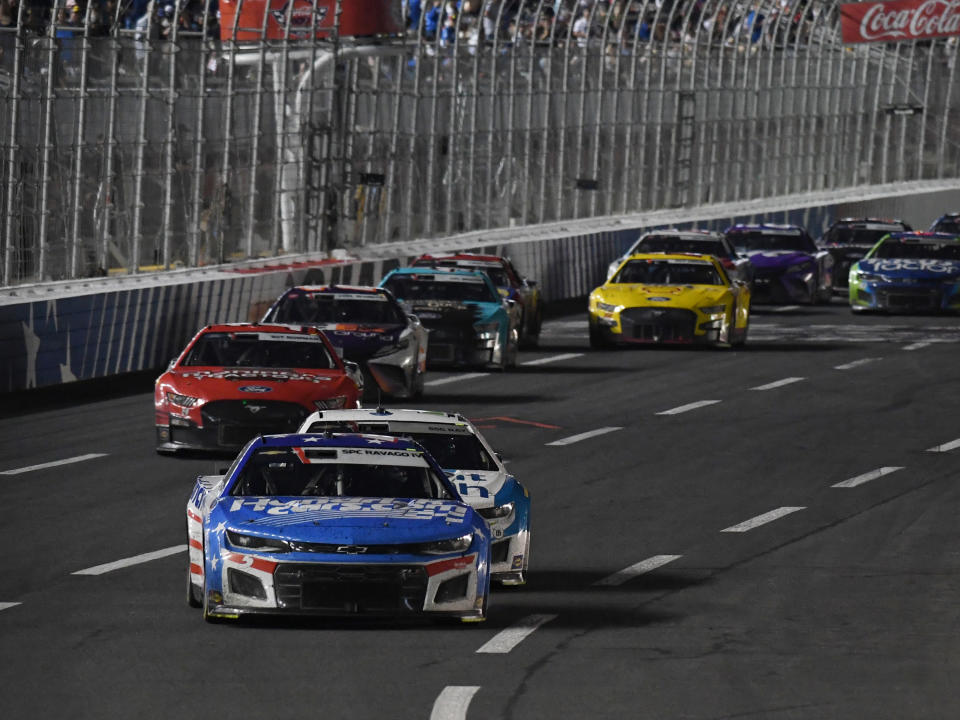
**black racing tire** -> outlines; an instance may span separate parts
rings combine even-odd
[[[187,572],[187,602],[189,607],[194,608],[199,608],[203,607],[203,593],[202,589],[198,589],[196,585],[192,582],[189,563],[188,561]]]
[[[209,623],[219,623],[221,618],[211,615],[209,607],[209,593],[207,589],[206,582],[207,575],[205,571],[204,575],[203,598],[202,604],[203,612],[203,619]]]
[[[591,348],[595,350],[609,350],[612,346],[610,341],[605,338],[600,330],[592,322],[589,326],[589,343]]]
[[[746,345],[749,329],[749,325],[750,321],[748,316],[747,323],[737,341],[731,344],[732,347],[741,348]]]

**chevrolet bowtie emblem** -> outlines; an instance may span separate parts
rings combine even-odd
[[[362,554],[366,552],[368,548],[366,546],[346,545],[338,546],[337,551],[338,553],[351,554]]]

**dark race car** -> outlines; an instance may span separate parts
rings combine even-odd
[[[813,239],[803,227],[795,225],[759,224],[755,225],[739,224],[726,229],[725,234],[739,253],[747,255],[754,267],[753,303],[808,304],[829,302],[832,295],[834,259],[828,251],[818,249]]]
[[[934,221],[929,229],[930,232],[960,235],[960,212],[950,212],[941,216]]]
[[[846,293],[850,266],[862,258],[882,237],[888,233],[910,231],[911,227],[902,221],[894,219],[889,220],[869,218],[844,218],[834,222],[823,234],[818,243],[818,247],[830,253],[834,260],[833,286],[835,291]]]
[[[365,383],[367,396],[375,397],[376,387],[388,395],[401,398],[416,397],[423,393],[428,334],[416,316],[407,314],[389,291],[376,287],[334,286],[300,286],[289,289],[276,301],[263,318],[263,322],[301,323],[320,328],[346,360],[358,363],[373,382]]]
[[[432,366],[470,366],[503,370],[516,365],[518,338],[513,309],[499,293],[489,277],[484,272],[447,268],[406,267],[393,270],[381,281],[381,286],[391,291],[409,313],[415,314],[429,331],[427,363]]]
[[[413,262],[414,267],[433,267],[454,268],[483,271],[488,275],[502,296],[517,305],[519,311],[516,323],[519,334],[519,342],[522,347],[533,347],[538,344],[543,314],[543,302],[540,290],[536,282],[521,275],[508,258],[502,256],[459,253],[447,255],[423,255]]]
[[[238,324],[209,325],[194,337],[183,352],[155,382],[155,421],[158,452],[172,452],[183,449],[193,449],[235,452],[257,434],[295,431],[306,417],[317,409],[358,408],[363,377],[356,365],[342,360],[322,333],[314,328],[273,324]]]
[[[960,237],[952,234],[936,233],[905,232],[888,234],[850,269],[848,296],[852,312],[883,311],[893,313],[929,313],[944,312],[955,313],[960,311]]]

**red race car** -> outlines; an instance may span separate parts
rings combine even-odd
[[[207,326],[192,339],[183,352],[155,382],[155,407],[157,451],[163,453],[186,449],[236,451],[257,435],[293,432],[314,410],[358,408],[362,390],[362,376],[357,364],[343,361],[323,333],[313,328],[290,325],[234,323]]]

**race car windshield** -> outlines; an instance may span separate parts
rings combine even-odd
[[[892,227],[881,229],[870,229],[862,227],[850,226],[839,226],[828,231],[823,238],[825,242],[840,245],[867,245],[872,246],[885,235],[891,232],[899,231],[902,228]]]
[[[316,293],[310,294],[290,293],[279,301],[273,312],[265,320],[269,322],[294,323],[352,323],[382,325],[397,325],[404,324],[406,320],[399,307],[379,296],[371,296],[369,300],[356,297],[346,298],[337,295]]]
[[[702,263],[687,263],[672,261],[638,260],[631,260],[624,264],[612,279],[612,283],[635,284],[664,285],[722,285],[722,281],[712,264]]]
[[[931,230],[933,232],[938,232],[952,234],[960,234],[960,218],[943,218],[937,222]]]
[[[261,339],[259,333],[229,333],[211,332],[203,335],[196,341],[180,365],[187,366],[244,367],[269,368],[328,369],[337,367],[320,338],[307,340],[299,337],[295,340]]]
[[[796,251],[812,253],[816,252],[816,246],[809,237],[801,234],[779,234],[767,232],[741,231],[731,231],[727,236],[739,252],[764,251]]]
[[[354,497],[430,499],[450,499],[451,496],[430,466],[326,462],[304,463],[293,448],[263,447],[254,452],[244,465],[230,492],[232,496],[280,497],[310,496],[331,497]]]
[[[730,254],[721,242],[707,239],[701,240],[695,240],[669,236],[650,236],[641,240],[634,251],[638,253],[655,252],[674,252],[683,253],[688,252],[714,255],[723,258],[731,258]]]
[[[385,285],[397,298],[408,301],[415,300],[435,300],[485,302],[500,302],[485,282],[453,281],[446,281],[440,276],[434,276],[394,275],[387,280]]]
[[[511,284],[509,277],[505,269],[501,267],[485,266],[481,266],[472,267],[466,264],[459,264],[455,261],[443,261],[434,263],[427,261],[418,261],[415,265],[425,266],[447,267],[474,270],[484,272],[497,287],[509,287]]]
[[[939,244],[922,242],[918,243],[901,242],[892,239],[884,242],[876,248],[871,258],[878,259],[902,258],[921,259],[960,260],[960,242]]]

